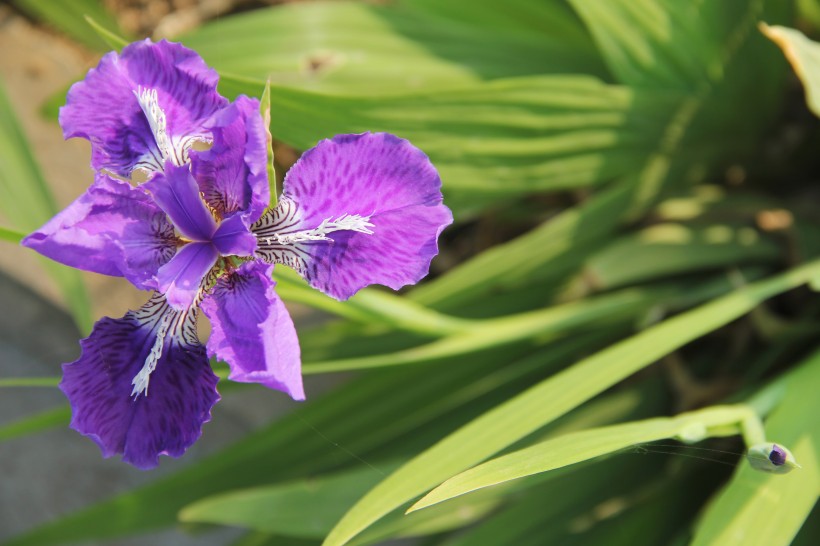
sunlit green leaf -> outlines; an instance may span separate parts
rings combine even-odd
[[[555,437],[522,450],[494,459],[472,468],[451,478],[430,492],[412,506],[409,511],[419,510],[461,495],[483,488],[584,461],[621,450],[630,446],[671,438],[687,441],[699,441],[715,435],[720,436],[740,433],[740,423],[752,412],[748,406],[715,406],[669,418],[657,418],[594,429],[590,429]]]
[[[365,466],[335,475],[317,477],[298,482],[225,493],[204,499],[185,507],[178,515],[182,522],[201,522],[240,526],[283,535],[311,538],[323,538],[333,525],[344,513],[347,507],[383,477],[382,472],[392,471],[398,465],[378,463],[378,469]]]
[[[445,195],[451,207],[464,210],[472,201],[484,205],[494,199],[509,198],[528,192],[588,186],[606,181],[630,171],[657,142],[663,132],[668,112],[681,98],[668,93],[660,94],[605,84],[592,77],[561,75],[503,79],[473,84],[463,88],[390,96],[333,96],[284,87],[271,87],[272,133],[275,137],[300,149],[311,148],[318,140],[337,134],[370,131],[387,131],[410,140],[428,155],[441,173]],[[257,80],[243,80],[225,76],[220,81],[222,92],[230,96],[240,93],[254,93],[260,84]]]
[[[546,72],[601,74],[603,67],[589,40],[586,48],[568,47],[564,36],[500,29],[490,33],[470,25],[454,25],[416,10],[354,2],[291,3],[216,20],[181,38],[186,45],[198,51],[208,63],[224,73],[264,80],[268,78],[276,85],[356,95],[379,95],[431,88],[451,87],[501,77],[541,74]],[[581,43],[576,20],[574,28],[575,44]],[[565,11],[560,9],[544,10],[550,13]]]
[[[781,48],[783,53],[791,64],[795,72],[801,80],[805,89],[806,101],[809,107],[816,115],[820,117],[820,44],[809,39],[799,31],[781,26],[773,26],[761,25],[761,29],[765,35]]]
[[[426,14],[443,18],[452,24],[460,24],[479,27],[489,34],[500,30],[518,33],[552,37],[561,40],[568,49],[593,51],[598,55],[593,46],[592,40],[580,20],[564,0],[542,0],[536,3],[529,0],[506,0],[501,10],[498,3],[492,0],[450,0],[446,2],[435,0],[397,0],[400,4]]]
[[[585,359],[483,415],[413,459],[370,491],[344,516],[324,542],[328,545],[343,545],[380,518],[455,474],[468,468],[539,428],[673,350],[741,316],[769,297],[803,284],[820,270],[820,262],[813,262],[773,278],[753,284],[647,329]]]
[[[6,544],[43,546],[81,540],[100,540],[146,532],[174,524],[179,510],[198,499],[227,490],[293,480],[342,466],[362,464],[356,457],[375,460],[407,455],[428,445],[486,407],[527,385],[536,371],[564,364],[582,349],[600,344],[601,334],[597,333],[557,343],[547,352],[539,352],[521,360],[516,353],[487,351],[471,360],[470,366],[411,367],[388,374],[372,374],[358,379],[347,386],[312,402],[303,408],[219,453],[152,484],[128,492],[47,524],[11,540]],[[500,358],[509,359],[504,367],[497,366]],[[341,418],[349,415],[357,415],[356,419]]]
[[[766,430],[769,440],[780,443],[789,448],[802,468],[785,475],[762,474],[744,466],[740,467],[730,482],[704,512],[698,524],[692,544],[698,546],[717,544],[732,546],[765,546],[790,544],[817,501],[820,490],[820,423],[811,417],[820,413],[820,400],[816,395],[817,386],[820,382],[820,353],[815,353],[787,377],[782,400],[766,422]]]
[[[485,546],[489,544],[523,544],[541,539],[542,544],[561,544],[568,538],[570,521],[590,513],[605,499],[619,498],[659,477],[659,459],[649,460],[635,456],[610,458],[593,465],[579,465],[565,468],[544,476],[548,478],[541,484],[535,485],[524,495],[498,514],[447,542],[447,546]]]

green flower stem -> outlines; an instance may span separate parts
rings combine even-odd
[[[692,443],[713,437],[731,436],[739,433],[743,438],[747,448],[757,444],[765,442],[765,435],[761,419],[752,406],[745,404],[735,404],[737,405],[715,406],[686,413],[673,418],[679,431],[675,438],[688,443]]]

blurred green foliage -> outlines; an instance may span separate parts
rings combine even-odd
[[[820,234],[816,182],[818,124],[806,107],[785,58],[792,61],[816,113],[820,76],[820,47],[788,25],[819,33],[816,2],[775,0],[509,0],[398,0],[389,3],[297,2],[220,17],[180,38],[220,71],[223,95],[269,93],[271,134],[278,144],[304,149],[338,132],[387,131],[409,139],[438,165],[457,224],[446,232],[434,277],[401,296],[369,288],[344,304],[316,296],[295,275],[278,272],[281,296],[315,307],[337,318],[300,333],[306,374],[361,370],[342,386],[228,447],[150,484],[52,521],[9,541],[9,545],[46,545],[129,537],[183,522],[240,526],[249,531],[237,544],[372,544],[394,537],[421,536],[425,545],[662,544],[820,544],[820,531],[809,517],[820,490],[818,410],[820,305],[805,285],[820,287]],[[765,438],[790,446],[802,468],[784,477],[756,473],[738,457],[714,464],[712,450],[742,452],[740,441],[713,439],[748,432],[741,416],[765,419]],[[17,157],[25,190],[0,177],[2,199],[42,220],[54,211],[19,130],[7,113],[1,120],[3,156]],[[35,1],[17,3],[76,38],[89,35],[83,13],[116,45],[116,26],[95,2],[69,4],[70,18]],[[3,441],[65,423],[64,409],[32,417],[0,430]],[[0,237],[11,242],[34,225],[11,215]],[[683,444],[651,444],[663,438],[705,442],[704,451],[685,451]],[[437,505],[404,515],[405,510],[433,489]],[[74,301],[71,307],[83,322],[85,309]],[[652,458],[622,449],[636,444]]]

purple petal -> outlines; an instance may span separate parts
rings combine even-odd
[[[270,203],[270,192],[266,168],[267,156],[267,138],[258,100],[239,95],[234,103],[214,115],[204,126],[213,134],[213,144],[210,150],[191,153],[192,170],[209,205],[222,215],[243,211],[249,224],[256,221]]]
[[[200,195],[198,186],[187,166],[178,167],[168,162],[165,166],[165,172],[156,174],[152,179],[141,186],[152,194],[156,203],[168,216],[182,235],[190,240],[200,242],[210,241],[217,227],[215,220],[207,208]]]
[[[186,149],[194,140],[210,138],[202,123],[229,102],[216,92],[218,75],[193,51],[179,44],[166,42],[153,43],[148,39],[125,46],[121,53],[112,52],[105,55],[96,68],[90,70],[84,80],[73,85],[69,91],[66,106],[61,108],[59,118],[65,138],[80,137],[88,139],[92,144],[92,167],[96,170],[107,169],[123,177],[129,177],[132,170],[142,162],[150,162],[155,169],[162,166],[161,154],[147,119],[134,93],[144,88],[157,91],[157,102],[165,114],[168,136],[178,149]]]
[[[213,243],[221,255],[226,256],[234,255],[239,256],[253,256],[257,246],[257,242],[256,238],[250,231],[241,214],[235,214],[222,221],[213,237]]]
[[[164,214],[142,190],[134,188],[127,183],[100,173],[86,192],[41,228],[24,239],[22,244],[56,261],[76,268],[114,276],[124,276],[140,288],[150,288],[151,280],[161,266],[170,260],[176,249],[176,239],[172,226]]]
[[[169,262],[159,269],[157,276],[158,289],[165,294],[169,304],[176,309],[183,309],[192,305],[200,289],[204,278],[216,262],[219,255],[213,244],[209,243],[189,243],[181,248]]]
[[[312,243],[302,245],[310,256],[306,262],[307,269],[305,276],[312,286],[333,297],[342,300],[349,298],[363,287],[373,284],[381,284],[397,290],[408,284],[414,284],[427,275],[432,258],[438,254],[437,239],[442,230],[453,221],[449,209],[442,205],[436,206],[416,205],[390,211],[371,217],[373,235],[350,232],[341,232],[330,234],[334,242],[328,244]]]
[[[209,355],[227,362],[231,369],[229,379],[240,382],[255,382],[287,393],[297,401],[305,398],[302,384],[300,350],[295,329],[287,309],[274,291],[275,282],[270,278],[274,267],[256,262],[250,262],[243,265],[229,276],[218,279],[212,293],[202,302],[202,309],[212,323],[212,333],[207,345]]]
[[[785,464],[787,459],[787,455],[785,451],[781,447],[773,443],[771,451],[769,455],[769,459],[773,465],[777,466],[781,466]]]
[[[81,341],[82,354],[77,361],[63,365],[64,376],[59,386],[69,399],[72,409],[71,427],[94,440],[100,447],[105,458],[122,453],[123,460],[145,470],[157,466],[159,454],[180,457],[200,436],[202,424],[210,420],[210,410],[219,398],[216,388],[217,378],[211,370],[203,347],[196,340],[193,312],[166,338],[154,370],[150,377],[150,387],[147,394],[132,396],[132,381],[142,368],[155,344],[159,320],[171,312],[176,319],[180,314],[169,309],[162,298],[155,296],[140,311],[127,313],[122,319],[103,318],[96,323],[90,336]]]
[[[437,253],[437,239],[442,230],[452,222],[452,213],[442,202],[440,177],[426,155],[407,141],[385,133],[342,135],[323,141],[303,155],[287,174],[282,198],[276,210],[264,217],[252,227],[260,242],[258,255],[266,261],[294,266],[314,287],[338,299],[346,299],[363,287],[372,284],[383,284],[395,289],[417,282],[428,273],[430,261]],[[314,240],[295,243],[284,242],[274,236],[291,236],[321,227],[323,221],[336,222],[346,216],[368,221],[361,231],[349,230],[327,232],[327,240]]]

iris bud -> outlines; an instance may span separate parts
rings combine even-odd
[[[777,444],[771,443],[763,443],[751,446],[747,452],[747,458],[754,469],[764,472],[779,474],[785,474],[796,468],[800,468],[791,452],[786,448]]]

